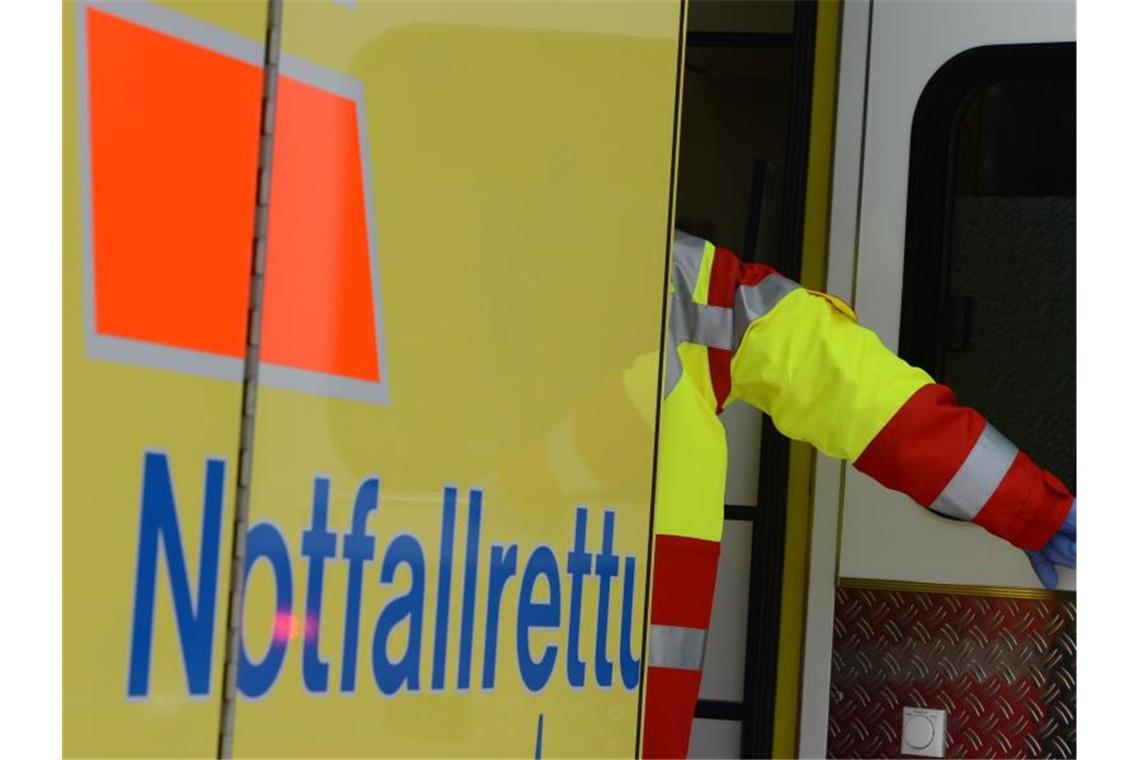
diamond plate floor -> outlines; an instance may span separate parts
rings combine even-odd
[[[1076,752],[1076,606],[1073,597],[1029,600],[959,595],[841,588],[837,590],[827,755],[836,758],[882,758],[899,756],[902,707],[913,706],[948,710],[946,757],[995,758],[1073,758]]]

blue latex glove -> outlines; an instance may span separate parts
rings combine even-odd
[[[1065,520],[1053,537],[1037,552],[1026,552],[1033,569],[1044,587],[1055,590],[1058,581],[1055,565],[1075,569],[1076,561],[1076,501],[1075,499]]]

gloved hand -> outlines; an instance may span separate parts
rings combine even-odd
[[[1041,582],[1046,588],[1053,589],[1057,586],[1057,578],[1056,565],[1075,569],[1076,559],[1076,501],[1075,499],[1065,520],[1053,537],[1037,552],[1026,552],[1032,567]]]

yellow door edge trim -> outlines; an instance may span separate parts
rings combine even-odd
[[[909,593],[925,593],[966,596],[1004,598],[1031,600],[1075,599],[1077,592],[1069,590],[1056,590],[999,586],[954,584],[840,577],[837,587],[842,589],[904,592]]]
[[[799,747],[801,695],[812,538],[811,534],[816,455],[807,445],[792,445],[789,459],[787,512],[774,711],[772,757],[795,757]],[[821,291],[826,283],[832,173],[842,2],[818,2],[817,6],[807,178],[805,193],[804,227],[800,282],[806,289]],[[836,308],[855,319],[854,310],[847,304],[833,302]]]

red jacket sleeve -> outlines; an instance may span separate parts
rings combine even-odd
[[[807,441],[829,455],[847,460],[888,488],[903,492],[927,508],[950,518],[971,521],[1023,549],[1037,550],[1059,529],[1074,499],[1061,482],[1032,461],[975,410],[959,405],[951,391],[888,350],[874,333],[859,325],[850,309],[836,299],[807,291],[763,265],[743,264],[727,250],[717,248],[711,268],[708,305],[731,310],[735,340],[730,351],[709,349],[711,380],[719,401],[743,399],[770,415],[777,428],[793,439]],[[730,382],[718,383],[718,377],[730,376]]]
[[[957,404],[951,390],[943,385],[927,384],[912,395],[855,461],[855,467],[888,487],[906,493],[921,504],[948,517],[972,521],[1023,549],[1038,550],[1059,529],[1074,499],[1062,482],[1038,466],[974,410]]]

